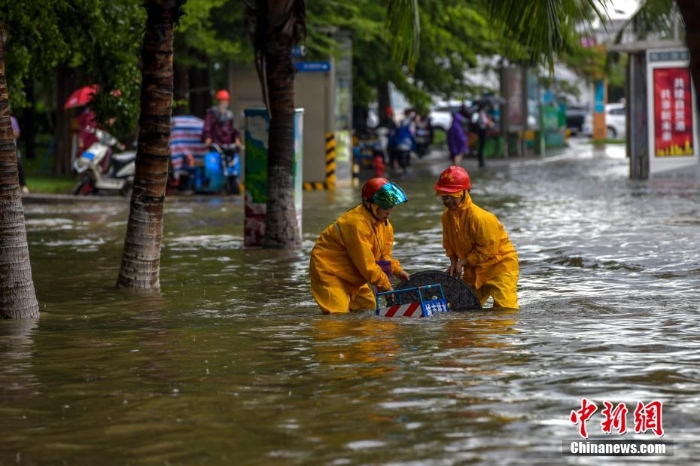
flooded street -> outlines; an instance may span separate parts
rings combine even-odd
[[[700,180],[692,176],[631,182],[623,145],[597,150],[583,144],[561,155],[525,161],[494,161],[482,172],[469,160],[473,202],[499,216],[520,256],[519,311],[488,311],[441,314],[425,320],[380,319],[368,313],[335,317],[320,315],[306,279],[309,253],[320,231],[341,213],[359,203],[359,189],[304,193],[303,250],[286,252],[243,249],[243,209],[239,198],[180,199],[167,202],[161,277],[161,297],[145,297],[115,289],[128,213],[128,202],[25,204],[32,270],[43,317],[37,322],[0,321],[0,385],[1,465],[200,465],[305,465],[602,464],[696,464],[700,456],[700,206]],[[394,211],[395,254],[409,273],[449,266],[441,245],[440,203],[431,189],[446,162],[435,159],[416,162],[406,180],[397,179],[411,200]],[[673,456],[641,458],[562,456],[562,445],[582,438],[569,417],[584,397],[599,407],[587,424],[590,438],[659,440],[651,430],[635,435],[633,412],[638,402],[662,401],[664,441],[673,442]],[[627,434],[602,434],[603,402],[627,404]]]

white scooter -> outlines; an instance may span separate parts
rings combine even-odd
[[[136,151],[126,151],[112,155],[107,173],[103,173],[101,163],[108,154],[111,147],[124,148],[117,139],[105,131],[97,129],[95,133],[98,138],[97,142],[93,143],[90,147],[76,158],[73,165],[75,170],[79,174],[79,179],[73,191],[74,195],[107,194],[117,193],[123,196],[130,196],[135,172],[135,165]]]

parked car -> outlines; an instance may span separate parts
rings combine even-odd
[[[439,103],[431,110],[430,114],[433,130],[441,130],[446,132],[450,127],[452,123],[452,115],[456,112],[460,110],[463,104],[471,109],[475,108],[475,104],[469,100],[462,101],[455,100],[447,102]],[[538,126],[537,118],[533,115],[537,115],[537,101],[528,102],[529,110],[527,120],[528,129],[536,129]]]
[[[606,122],[607,132],[606,137],[609,139],[624,139],[626,136],[626,113],[625,104],[619,103],[606,105]],[[592,136],[593,119],[592,114],[588,114],[585,118],[582,130],[582,134],[588,136]]]
[[[463,104],[471,107],[471,101],[466,101],[453,100],[451,101],[439,103],[431,110],[429,115],[431,119],[433,130],[441,130],[446,132],[450,127],[452,123],[452,115],[460,110]]]
[[[566,127],[575,135],[583,132],[583,126],[587,115],[590,115],[591,110],[589,105],[577,105],[574,104],[566,106],[565,117],[566,115]]]

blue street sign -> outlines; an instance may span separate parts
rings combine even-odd
[[[306,51],[305,46],[299,45],[292,47],[292,57],[294,58],[305,57],[306,55]]]
[[[331,67],[330,62],[324,62],[296,62],[295,64],[297,71],[302,72],[326,72],[330,71]]]

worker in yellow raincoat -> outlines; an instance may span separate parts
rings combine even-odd
[[[471,181],[464,167],[452,166],[443,171],[434,187],[437,196],[441,197],[446,210],[442,213],[443,246],[450,261],[450,266],[446,272],[453,276],[462,276],[463,280],[472,288],[482,305],[492,296],[494,308],[518,308],[518,304],[516,291],[519,272],[518,256],[504,228],[495,215],[475,205],[470,197]]]
[[[383,178],[372,178],[365,183],[362,190],[362,203],[346,212],[324,230],[316,242],[311,253],[309,271],[312,294],[324,314],[376,309],[375,295],[370,285],[376,287],[380,292],[389,291],[392,287],[388,273],[402,280],[408,280],[411,276],[403,270],[398,260],[392,258],[392,248],[394,240],[393,229],[389,219],[394,207],[408,200],[404,191],[397,185]]]

